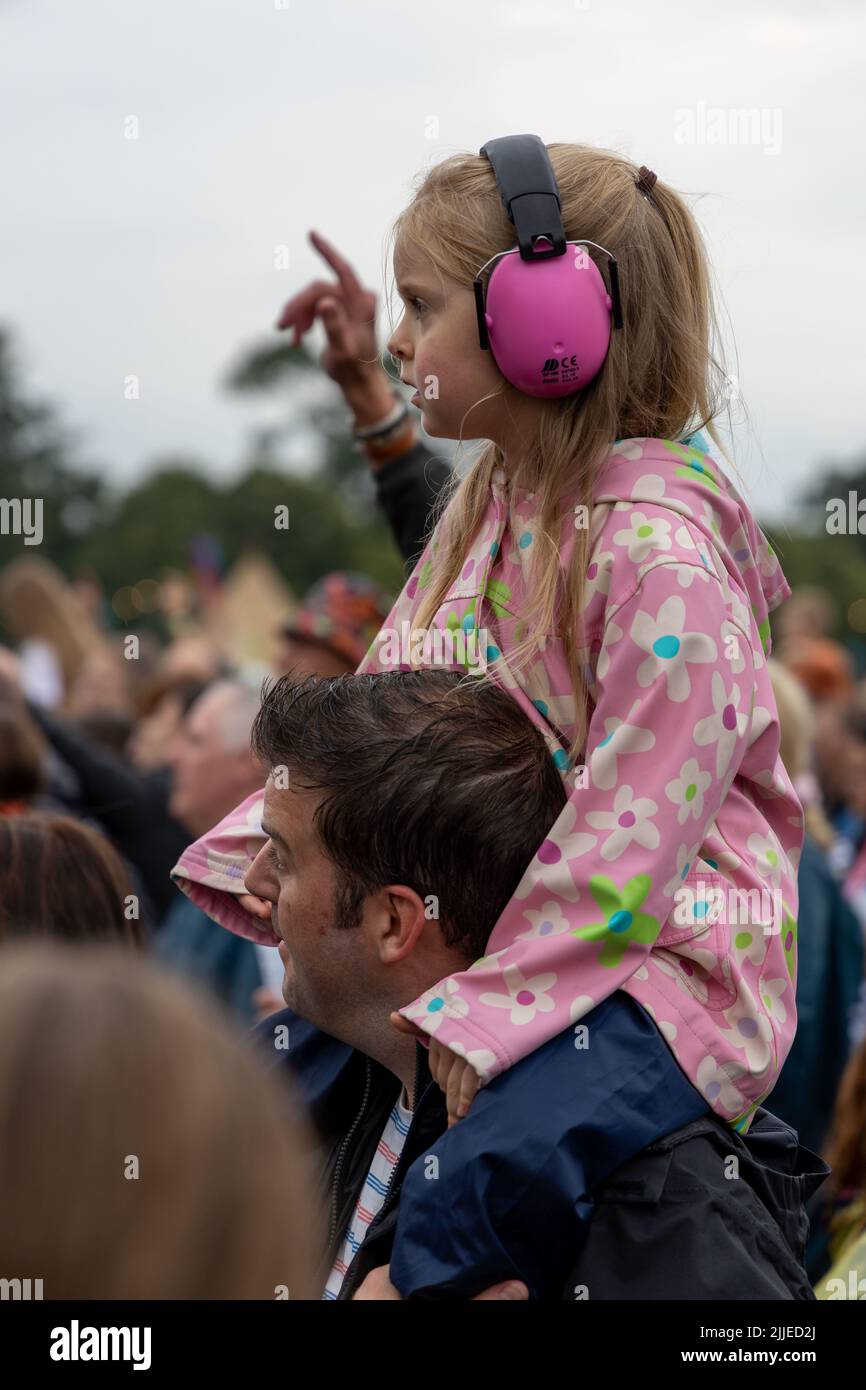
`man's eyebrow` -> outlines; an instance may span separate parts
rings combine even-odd
[[[261,827],[264,834],[270,839],[280,844],[284,849],[288,850],[289,846],[283,836],[276,830],[268,826],[262,820]]]
[[[402,282],[396,281],[398,292],[404,299],[406,296],[406,292],[419,292],[421,295],[430,293],[424,285],[410,278]]]

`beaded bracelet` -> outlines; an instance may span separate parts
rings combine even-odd
[[[372,425],[353,428],[353,436],[358,441],[364,441],[369,439],[386,437],[399,427],[409,414],[409,408],[408,403],[395,397],[395,405],[392,411],[385,417]]]
[[[408,451],[417,441],[417,429],[415,421],[407,417],[402,423],[402,427],[397,431],[392,432],[387,438],[358,441],[355,446],[358,452],[364,453],[372,463],[384,463]]]

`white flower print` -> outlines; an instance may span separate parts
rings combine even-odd
[[[709,529],[721,546],[722,540],[718,517],[715,511],[708,501],[704,500],[702,509],[701,518],[706,528]]]
[[[767,953],[767,938],[764,934],[764,923],[759,920],[747,920],[751,899],[733,899],[735,904],[736,920],[730,923],[730,940],[735,961],[740,964],[747,959],[754,967],[761,967]],[[757,910],[760,917],[760,906]],[[739,901],[743,901],[742,908]]]
[[[760,795],[768,799],[786,795],[790,796],[790,787],[783,768],[780,764],[778,769],[764,769],[755,775],[753,780]]]
[[[573,1000],[569,1012],[569,1019],[571,1024],[575,1024],[588,1012],[594,1007],[595,1001],[591,996],[585,995],[581,995]]]
[[[681,766],[678,776],[667,783],[665,789],[668,799],[678,807],[677,818],[678,824],[683,825],[690,816],[699,821],[703,818],[704,796],[713,781],[711,774],[703,771],[695,758],[689,758]]]
[[[556,973],[550,972],[526,980],[518,967],[512,965],[505,968],[502,976],[508,994],[486,992],[479,996],[480,1003],[491,1007],[508,1009],[510,1013],[510,1023],[515,1026],[521,1026],[532,1021],[537,1013],[548,1013],[554,1010],[555,1002],[547,992],[556,982]]]
[[[659,1030],[665,1038],[669,1045],[673,1046],[677,1036],[677,1028],[675,1024],[669,1021],[659,1021],[653,1008],[649,1003],[644,1003],[643,1007],[650,1015],[654,1020]]]
[[[459,994],[459,985],[452,979],[446,979],[443,984],[430,989],[420,996],[406,1011],[412,1019],[424,1019],[424,1031],[434,1036],[444,1018],[457,1019],[464,1018],[469,1011],[468,1002]]]
[[[721,626],[721,641],[722,651],[729,664],[732,674],[739,675],[744,670],[746,663],[744,648],[746,641],[742,633],[729,619],[725,618]],[[749,644],[747,649],[751,649]]]
[[[530,513],[525,521],[517,514],[513,520],[513,527],[511,534],[516,542],[504,557],[509,564],[519,564],[525,576],[529,573],[533,562],[533,547],[539,523],[538,518]]]
[[[756,869],[764,879],[768,879],[776,889],[781,889],[782,868],[786,861],[786,856],[777,837],[771,830],[769,835],[754,833],[749,836],[746,843],[747,848],[754,858]]]
[[[708,837],[704,847],[702,857],[711,859],[722,874],[728,876],[725,871],[732,871],[739,867],[742,862],[740,856],[731,851],[717,847],[722,843],[717,836]]]
[[[761,982],[761,995],[763,1001],[774,1020],[784,1024],[787,1018],[787,1011],[785,1005],[782,1001],[782,997],[789,989],[789,981],[783,977]]]
[[[604,722],[605,736],[590,754],[590,773],[594,787],[608,791],[615,786],[618,779],[617,758],[621,755],[643,752],[655,746],[655,735],[652,731],[628,722],[641,702],[635,701],[624,721],[616,717],[607,718]]]
[[[488,1080],[490,1071],[496,1060],[495,1053],[486,1049],[475,1049],[467,1051],[464,1045],[456,1041],[448,1044],[448,1049],[468,1061],[477,1074],[482,1085]]]
[[[621,785],[616,792],[613,811],[597,811],[588,813],[586,819],[593,828],[611,831],[601,847],[601,858],[608,862],[615,860],[635,841],[645,849],[656,850],[661,842],[658,829],[651,819],[658,810],[657,804],[649,798],[636,797],[631,786]]]
[[[572,692],[558,697],[551,694],[550,673],[542,657],[527,668],[524,674],[524,690],[543,717],[565,733],[572,728],[575,720],[575,701]]]
[[[517,934],[517,939],[524,939],[541,937],[549,935],[560,935],[570,930],[571,922],[564,914],[560,904],[555,901],[551,900],[543,904],[541,910],[524,909],[523,914],[532,924],[531,928]]]
[[[657,505],[670,506],[691,516],[691,509],[681,497],[669,497],[665,495],[665,480],[661,475],[653,474],[645,474],[638,478],[635,483],[630,496],[631,501],[651,502]]]
[[[691,861],[698,847],[681,844],[678,848],[676,862],[676,873],[663,888],[663,893],[670,898],[680,889],[691,865]]]
[[[719,1028],[719,1032],[732,1046],[745,1051],[748,1069],[754,1075],[760,1075],[766,1070],[773,1056],[773,1038],[772,1029],[766,1015],[758,1005],[744,980],[740,978],[736,1002],[729,1008],[722,1011],[729,1026],[728,1030]]]
[[[720,1068],[712,1056],[707,1055],[698,1066],[696,1078],[698,1088],[712,1107],[716,1109],[718,1100],[724,1110],[733,1115],[740,1113],[746,1106],[745,1097],[735,1084],[744,1074],[744,1069],[731,1062],[726,1062]]]
[[[499,647],[489,644],[484,654],[487,665],[488,674],[495,675],[495,682],[504,689],[513,690],[521,688],[520,683],[511,671]]]
[[[602,551],[597,554],[593,554],[587,567],[586,578],[581,604],[581,614],[586,610],[597,593],[608,595],[613,567],[614,555],[613,551]]]
[[[728,767],[738,738],[745,730],[749,722],[749,715],[738,709],[740,689],[735,683],[727,692],[723,675],[717,671],[713,673],[711,688],[715,713],[700,720],[694,726],[693,737],[696,744],[701,747],[716,742],[716,776],[720,778]]]
[[[674,535],[674,539],[677,545],[682,549],[695,551],[697,548],[690,529],[685,525],[680,525]]]
[[[569,902],[577,902],[580,896],[568,866],[569,862],[582,856],[595,846],[599,837],[583,832],[573,832],[578,810],[571,801],[564,807],[556,824],[557,830],[556,843],[549,836],[536,853],[535,859],[539,861],[541,868],[528,867],[514,893],[514,897],[518,900],[526,899],[539,882],[551,893]]]
[[[671,547],[670,529],[672,524],[664,518],[656,517],[648,518],[645,513],[639,510],[630,512],[628,528],[614,533],[613,540],[615,544],[627,547],[629,560],[635,564],[641,564],[653,550],[669,551]]]
[[[759,543],[757,553],[758,561],[762,578],[767,579],[773,576],[779,568],[779,560],[766,539],[762,538]]]
[[[704,633],[682,631],[686,613],[684,601],[679,596],[670,596],[662,602],[656,618],[642,609],[636,614],[631,627],[630,636],[637,646],[649,654],[637,669],[637,682],[643,689],[652,683],[663,672],[666,679],[668,697],[675,702],[685,701],[691,693],[691,684],[686,663],[707,663],[717,660],[717,649],[715,641]]]
[[[612,447],[611,454],[611,458],[621,457],[633,462],[639,460],[643,454],[643,446],[646,436],[639,439],[635,439],[623,440]]]
[[[611,619],[606,625],[604,633],[603,644],[598,656],[596,668],[597,680],[604,680],[608,672],[610,661],[609,648],[622,639],[625,632]]]
[[[742,524],[731,536],[728,547],[736,563],[740,573],[744,574],[755,566],[755,558],[751,542],[745,528]]]
[[[731,583],[729,575],[723,564],[718,569],[718,575],[724,591],[726,604],[730,607],[730,620],[743,632],[749,632],[752,621],[752,615],[750,607],[744,603],[736,586]]]
[[[751,748],[768,728],[773,719],[771,711],[765,707],[759,705],[755,705],[752,712],[750,729],[747,747]]]
[[[467,971],[486,969],[493,964],[497,963],[509,948],[505,947],[497,951],[479,958],[467,967]]]

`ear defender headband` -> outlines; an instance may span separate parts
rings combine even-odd
[[[489,140],[479,152],[490,161],[506,211],[516,230],[518,246],[491,258],[477,273],[473,284],[481,349],[490,350],[502,375],[521,392],[540,399],[567,396],[585,387],[600,371],[608,352],[612,328],[621,329],[622,320],[617,261],[610,252],[588,240],[565,241],[558,187],[546,148],[538,135],[526,134]],[[607,258],[610,282],[610,293],[599,270],[585,248],[591,247]],[[491,266],[485,293],[481,276]]]

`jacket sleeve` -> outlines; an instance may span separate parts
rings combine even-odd
[[[699,565],[671,558],[648,569],[621,602],[608,604],[597,663],[593,707],[586,740],[587,768],[572,781],[567,802],[492,931],[488,954],[399,1011],[471,1064],[486,1082],[573,1023],[630,979],[643,964],[674,907],[674,895],[726,797],[748,744],[755,693],[754,656],[749,635],[732,622],[720,580]]]
[[[176,897],[169,883],[168,870],[186,838],[182,828],[169,814],[167,804],[167,786],[134,771],[119,757],[94,742],[79,730],[34,705],[29,705],[29,711],[58,755],[75,773],[78,785],[78,811],[95,819],[137,871],[157,913],[157,921],[171,907]]]
[[[471,1298],[493,1284],[512,1277],[527,1283],[532,1299],[557,1299],[582,1245],[593,1215],[595,1190],[611,1174],[667,1133],[707,1113],[707,1102],[689,1083],[652,1020],[637,1002],[621,992],[592,1011],[585,1021],[586,1045],[578,1046],[569,1028],[479,1093],[468,1115],[434,1142],[407,1170],[400,1193],[397,1227],[390,1259],[391,1279],[404,1297]]]
[[[447,460],[431,453],[420,441],[405,453],[383,465],[374,475],[377,500],[390,525],[397,545],[405,560],[414,563],[424,546],[424,540],[432,513],[442,491],[452,478],[452,466]]]

